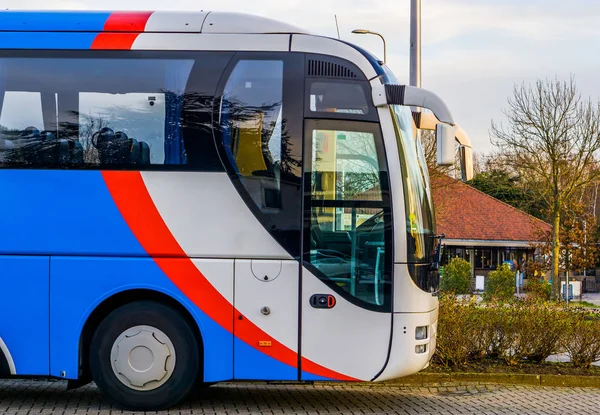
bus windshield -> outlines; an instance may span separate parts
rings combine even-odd
[[[412,263],[431,263],[434,246],[435,222],[431,192],[427,167],[423,149],[419,140],[414,140],[412,116],[410,108],[404,106],[392,105],[391,110],[395,127],[402,170],[406,217],[407,235],[407,262]]]

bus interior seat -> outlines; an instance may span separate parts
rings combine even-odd
[[[69,140],[69,142],[71,158],[70,160],[72,164],[83,164],[84,162],[84,152],[82,144],[77,140]]]
[[[139,141],[140,147],[140,164],[150,164],[150,149],[149,145],[145,142],[143,141]]]
[[[36,147],[37,152],[34,156],[38,162],[41,161],[45,165],[62,165],[71,163],[72,159],[71,146],[69,140],[57,138],[54,132],[48,131],[42,131],[39,136],[39,146]]]
[[[12,162],[46,166],[51,166],[63,163],[69,159],[68,141],[64,140],[59,140],[53,132],[49,131],[41,131],[35,127],[29,126],[23,130],[19,131],[12,143],[13,147],[10,157]]]
[[[130,137],[129,141],[130,145],[129,156],[131,162],[135,164],[140,160],[141,154],[141,148],[139,142],[135,139]],[[124,133],[118,132],[116,134],[119,139],[121,138],[120,135],[124,135],[126,137],[128,136]]]
[[[83,164],[83,147],[78,140],[57,138],[55,132],[46,130],[42,131],[35,127],[30,126],[22,130],[15,130],[1,133],[0,142],[0,161],[19,164],[21,163],[45,166],[53,166],[69,164]]]
[[[311,241],[311,248],[315,249],[319,252],[331,256],[337,257],[343,259],[350,259],[351,242],[350,235],[346,232],[339,232],[323,231],[320,227],[316,219],[313,214],[313,222],[310,229]]]
[[[148,144],[144,142],[139,142],[135,139],[129,137],[125,132],[119,131],[115,132],[108,127],[104,127],[93,135],[93,145],[98,149],[99,158],[101,164],[150,164],[149,156],[150,150]]]

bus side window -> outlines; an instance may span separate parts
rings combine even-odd
[[[8,91],[4,92],[0,91],[3,96],[0,116],[0,163],[14,164],[15,163],[30,164],[32,161],[32,149],[39,146],[41,139],[40,131],[43,130],[44,124],[42,110],[41,93],[37,92],[23,91]]]
[[[0,57],[0,168],[43,168],[144,170],[224,171],[223,166],[217,152],[213,136],[212,119],[214,94],[218,81],[232,54],[192,53],[176,58],[170,58],[169,54],[151,51],[141,52],[134,57],[128,52],[122,51],[99,55],[85,51],[71,52],[67,55],[59,51],[35,56],[40,52],[32,51],[26,56]]]
[[[220,117],[220,128],[226,153],[230,163],[242,181],[252,199],[261,210],[281,209],[281,198],[282,148],[285,131],[285,123],[282,116],[283,108],[283,60],[240,60],[229,77],[222,97]]]
[[[325,81],[318,80],[310,83],[310,94],[309,103],[310,115],[315,116],[311,113],[320,113],[351,114],[361,116],[369,115],[370,109],[367,98],[365,89],[363,83],[353,82],[335,81],[331,80]]]

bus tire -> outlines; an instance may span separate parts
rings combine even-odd
[[[93,336],[90,348],[90,366],[92,377],[102,392],[116,404],[126,409],[154,411],[168,408],[180,402],[194,387],[198,377],[200,354],[197,340],[192,330],[186,321],[177,311],[163,304],[151,301],[138,301],[121,306],[111,312],[99,325]]]

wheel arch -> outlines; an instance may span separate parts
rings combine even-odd
[[[114,293],[105,298],[94,307],[87,317],[80,332],[79,343],[79,381],[76,383],[86,383],[91,381],[91,377],[89,365],[89,354],[91,341],[96,329],[102,320],[108,316],[111,312],[124,305],[137,301],[154,301],[169,306],[179,313],[190,326],[198,343],[200,356],[199,380],[202,381],[204,373],[204,346],[202,332],[199,322],[190,306],[174,296],[164,292],[147,288],[138,288],[134,289],[128,289]]]

